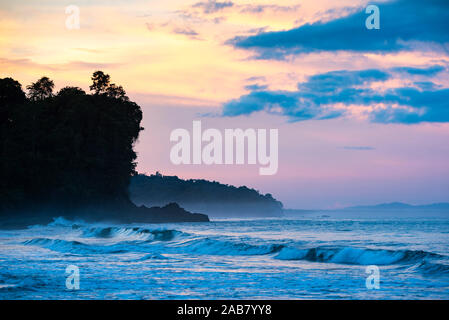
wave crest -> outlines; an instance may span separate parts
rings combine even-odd
[[[173,240],[177,236],[184,234],[180,231],[174,230],[157,229],[153,230],[137,227],[91,227],[83,230],[82,236],[87,238],[91,237],[102,238],[132,238],[136,240],[153,241],[169,241]]]
[[[109,246],[93,245],[86,244],[78,241],[71,241],[58,239],[38,238],[28,240],[23,243],[25,245],[29,245],[42,247],[53,251],[65,253],[82,254],[110,254],[121,253],[126,252],[126,249],[119,246],[113,245]]]
[[[277,252],[283,248],[283,245],[271,244],[261,244],[263,245],[250,244],[243,242],[239,242],[219,240],[208,238],[202,238],[185,241],[177,246],[177,247],[182,249],[182,251],[186,251],[190,253],[212,255],[264,255]]]
[[[281,260],[305,260],[315,262],[326,262],[344,264],[367,265],[388,265],[400,263],[411,263],[420,261],[426,258],[437,258],[442,256],[437,254],[423,251],[405,250],[366,249],[350,247],[337,248],[325,247],[319,247],[307,249],[301,249],[286,247],[281,250],[275,258]]]

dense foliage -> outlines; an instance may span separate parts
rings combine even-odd
[[[179,203],[183,207],[191,211],[203,212],[209,215],[224,216],[278,216],[282,214],[282,203],[273,198],[271,194],[267,194],[263,195],[256,190],[243,186],[237,187],[213,181],[198,179],[183,180],[175,176],[164,176],[159,173],[149,176],[140,174],[132,177],[130,188],[130,196],[132,201],[139,205],[143,204],[148,206],[157,205],[164,205],[171,202]]]
[[[53,95],[54,84],[49,78],[44,77],[28,86],[28,95],[23,92],[20,83],[10,78],[0,79],[0,212],[33,208],[55,206],[59,209],[69,211],[84,205],[103,202],[126,201],[128,197],[127,192],[130,177],[134,173],[136,154],[132,149],[141,129],[142,111],[136,103],[129,101],[122,87],[110,83],[110,77],[102,72],[98,71],[93,74],[92,94],[86,94],[82,89],[75,87],[66,87]]]

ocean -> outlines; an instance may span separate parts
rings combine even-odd
[[[58,218],[48,225],[36,225],[24,230],[0,230],[0,299],[449,299],[449,220],[448,216],[420,217],[403,214],[395,219],[384,215],[373,217],[360,214],[321,214],[317,213],[287,218],[265,219],[221,219],[206,223],[144,224],[129,225],[95,224]],[[377,286],[373,286],[372,270],[376,270]]]

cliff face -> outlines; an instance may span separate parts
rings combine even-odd
[[[140,175],[132,177],[129,189],[130,199],[138,205],[154,206],[164,205],[171,202],[175,202],[187,210],[204,213],[210,216],[219,217],[274,217],[282,215],[282,203],[274,199],[270,194],[262,195],[258,191],[245,187],[247,186],[238,187],[222,184],[215,181],[199,180],[184,180],[174,176],[162,176],[161,174],[151,175],[152,176]]]

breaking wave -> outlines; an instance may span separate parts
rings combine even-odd
[[[120,244],[116,245],[95,245],[87,244],[77,241],[70,241],[57,239],[39,238],[28,240],[22,244],[27,245],[37,246],[48,249],[54,251],[63,253],[84,254],[112,254],[123,253],[127,251],[125,247],[121,246]]]
[[[418,264],[417,269],[423,273],[423,274],[435,276],[435,275],[449,277],[449,265],[440,263],[436,263],[427,261],[422,261],[422,262]]]
[[[302,260],[314,262],[356,265],[386,265],[416,263],[422,263],[421,269],[431,272],[435,271],[449,273],[449,265],[431,264],[427,260],[442,258],[442,256],[434,253],[424,251],[404,250],[365,249],[352,247],[319,247],[304,249],[287,246],[280,244],[252,244],[229,240],[220,240],[207,238],[187,238],[172,242],[168,245],[157,249],[163,253],[234,256],[266,255],[275,254],[274,258],[280,260]],[[154,240],[171,241],[179,234],[176,230],[150,230],[135,228],[98,228],[86,232],[85,236],[91,236],[107,238],[121,236],[139,236],[140,240],[118,242],[113,244],[88,244],[83,242],[43,238],[36,238],[24,242],[25,245],[33,245],[64,253],[85,254],[114,254],[128,252],[152,252],[152,247],[147,245]],[[153,254],[146,258],[165,258]]]
[[[137,261],[160,259],[168,259],[162,254],[205,255],[242,256],[265,255],[278,260],[301,260],[320,263],[330,263],[350,265],[412,265],[423,273],[436,274],[449,274],[449,265],[436,263],[435,260],[448,258],[431,252],[416,250],[371,249],[348,246],[334,246],[302,247],[305,243],[285,244],[273,243],[258,239],[243,240],[238,238],[214,236],[210,237],[187,233],[171,229],[152,229],[140,227],[98,226],[74,224],[64,220],[58,220],[53,224],[68,226],[77,231],[76,240],[68,240],[44,238],[35,238],[24,242],[25,245],[37,246],[58,252],[77,254],[118,254],[128,252],[137,252],[146,254]]]
[[[159,229],[152,230],[138,227],[91,227],[83,230],[82,236],[87,238],[91,237],[100,238],[132,238],[137,240],[156,241],[172,241],[175,237],[183,234],[183,232],[175,230],[171,230]]]
[[[315,262],[325,262],[343,264],[366,265],[388,265],[402,263],[412,263],[421,261],[427,258],[438,258],[442,256],[434,253],[424,251],[404,250],[393,250],[371,249],[366,249],[350,247],[337,248],[325,247],[319,247],[307,249],[300,249],[288,247],[284,247],[275,258],[281,260],[305,260]]]
[[[243,242],[239,242],[213,239],[209,238],[201,238],[184,241],[175,247],[184,252],[197,254],[214,255],[264,255],[277,252],[283,248],[283,245],[271,244],[264,244],[260,245],[254,244],[250,244]]]

